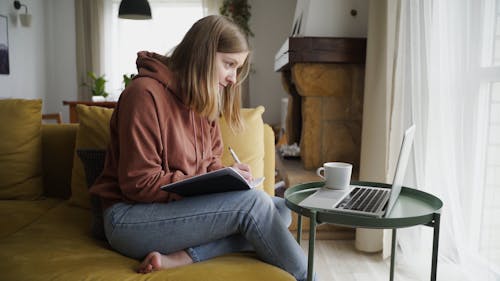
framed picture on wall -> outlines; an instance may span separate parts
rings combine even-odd
[[[6,75],[10,73],[9,60],[8,36],[8,17],[6,16],[0,15],[0,74],[4,74]]]

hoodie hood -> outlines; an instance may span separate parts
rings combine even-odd
[[[181,100],[182,100],[178,86],[177,80],[174,73],[168,68],[167,63],[168,59],[167,57],[153,52],[142,51],[137,53],[136,67],[137,65],[138,73],[134,78],[144,77],[148,77],[156,80],[162,84],[176,96]]]

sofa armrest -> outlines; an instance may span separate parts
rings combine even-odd
[[[268,194],[273,195],[275,194],[274,186],[275,184],[275,145],[274,143],[275,139],[274,132],[268,124],[264,124],[264,172],[265,179],[264,184],[264,189]]]
[[[41,129],[42,133],[42,165],[44,192],[45,196],[67,199],[71,193],[71,178],[72,172],[74,151],[77,131],[78,131],[78,124],[43,124]]]

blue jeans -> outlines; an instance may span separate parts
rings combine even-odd
[[[185,249],[195,263],[229,253],[244,251],[255,251],[258,257],[263,261],[281,268],[290,273],[298,280],[306,280],[307,272],[307,259],[304,253],[287,228],[291,221],[290,211],[286,207],[282,198],[273,198],[261,191],[254,190],[212,194],[203,196],[185,198],[181,200],[169,203],[135,204],[117,203],[107,209],[104,214],[104,221],[106,236],[111,246],[123,255],[137,259],[142,259],[150,252],[157,251],[163,254],[168,254]]]

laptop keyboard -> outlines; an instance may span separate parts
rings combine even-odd
[[[338,208],[367,212],[375,212],[385,200],[384,201],[385,193],[386,195],[390,190],[377,189],[373,189],[361,188],[357,187],[353,188],[349,195],[344,198],[337,206]]]

